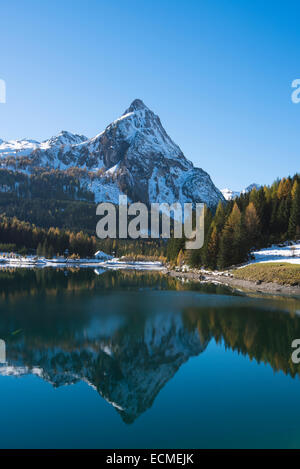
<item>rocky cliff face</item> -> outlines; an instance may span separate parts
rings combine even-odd
[[[90,139],[80,135],[75,135],[65,131],[47,141],[40,143],[34,141],[26,140],[11,142],[0,142],[0,163],[2,168],[12,168],[16,171],[34,172],[37,168],[54,169],[65,171],[73,167],[78,167],[86,170],[86,175],[81,178],[81,183],[87,189],[94,193],[96,202],[107,201],[118,202],[119,194],[125,194],[133,201],[140,201],[145,203],[204,202],[211,207],[215,207],[219,200],[224,200],[222,193],[215,187],[209,175],[203,170],[195,167],[183,154],[180,148],[170,138],[163,127],[158,116],[153,113],[141,100],[136,98],[122,116],[109,125],[102,133]],[[12,166],[12,156],[14,160]]]

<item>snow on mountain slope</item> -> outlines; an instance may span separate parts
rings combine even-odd
[[[65,131],[61,131],[57,136],[52,137],[48,140],[45,141],[40,144],[40,148],[46,150],[50,148],[62,146],[60,145],[77,145],[84,142],[88,140],[88,138],[83,135],[73,134],[69,132]]]
[[[12,155],[13,156],[25,156],[30,154],[34,150],[39,147],[40,143],[34,140],[24,139],[18,140],[4,141],[0,139],[0,158]]]
[[[177,144],[168,136],[159,119],[141,100],[135,99],[122,116],[113,122],[101,133],[90,139],[80,135],[71,134],[65,131],[40,144],[36,142],[26,147],[26,153],[20,153],[15,149],[14,154],[17,158],[13,166],[14,170],[33,172],[37,168],[49,168],[59,169],[63,171],[71,167],[78,167],[87,171],[87,175],[82,184],[88,185],[95,195],[95,201],[115,200],[118,194],[126,194],[130,200],[148,203],[157,202],[178,202],[182,203],[191,202],[206,202],[211,208],[215,207],[220,200],[224,200],[222,193],[216,188],[210,177],[204,170],[197,168],[186,158]],[[13,155],[13,147],[2,154],[1,167],[12,168],[11,161],[4,156]],[[2,146],[7,149],[5,141],[0,147],[0,156]],[[23,156],[27,156],[27,160],[22,160]],[[94,178],[88,175],[93,172]]]
[[[224,189],[221,190],[221,191],[224,197],[227,201],[232,200],[239,196],[242,193],[238,191],[234,191],[230,189],[226,188]]]
[[[4,141],[0,139],[0,157],[11,156],[27,156],[31,154],[34,150],[47,150],[55,148],[56,150],[62,146],[67,146],[76,145],[88,140],[86,136],[74,134],[62,130],[57,136],[54,136],[47,140],[41,143],[35,140],[25,139],[18,140]]]
[[[221,191],[223,195],[226,200],[232,200],[238,197],[242,194],[244,194],[252,191],[254,188],[258,190],[261,186],[259,184],[253,183],[241,191],[234,191],[230,189],[226,188],[221,190]]]

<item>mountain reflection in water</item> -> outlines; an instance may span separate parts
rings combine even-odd
[[[6,340],[7,364],[0,366],[0,374],[20,376],[36,374],[56,387],[73,384],[82,380],[90,385],[113,406],[126,423],[133,423],[137,417],[150,408],[159,392],[189,358],[204,353],[209,342],[213,339],[224,346],[257,361],[267,363],[276,371],[280,370],[294,378],[299,372],[291,360],[291,342],[296,337],[300,337],[300,304],[298,299],[258,298],[235,293],[223,286],[183,283],[159,273],[107,271],[98,276],[92,270],[28,270],[0,271],[0,338]]]

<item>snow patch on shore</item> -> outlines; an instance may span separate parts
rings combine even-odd
[[[300,242],[292,244],[287,243],[284,245],[273,245],[270,247],[259,250],[252,252],[254,259],[248,262],[247,265],[258,263],[282,262],[294,264],[300,264]]]
[[[40,268],[51,267],[55,268],[60,267],[68,268],[70,267],[89,268],[87,267],[97,268],[97,274],[102,273],[103,269],[120,270],[120,269],[149,270],[164,270],[164,265],[158,261],[126,261],[118,258],[114,258],[108,254],[107,254],[102,251],[98,251],[95,255],[95,259],[75,259],[55,258],[51,259],[41,258],[33,258],[33,256],[16,257],[12,258],[8,257],[0,257],[0,267],[5,268],[9,267],[18,268]]]

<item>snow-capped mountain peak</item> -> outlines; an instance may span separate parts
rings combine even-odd
[[[234,191],[228,188],[224,188],[226,189],[222,189],[221,191],[224,197],[227,201],[232,200],[239,196],[240,194],[240,192],[238,191]]]
[[[130,200],[148,203],[176,203],[190,203],[205,202],[213,209],[224,198],[220,191],[215,187],[208,174],[200,168],[196,168],[184,155],[180,148],[169,136],[162,125],[159,117],[139,99],[135,99],[121,116],[106,127],[104,131],[89,140],[84,136],[64,131],[40,144],[31,144],[31,150],[21,155],[15,151],[16,156],[26,156],[27,160],[22,161],[18,158],[17,165],[11,165],[11,160],[4,160],[8,153],[1,153],[1,147],[6,144],[0,144],[1,166],[20,171],[33,172],[37,166],[41,169],[50,167],[64,171],[71,167],[76,167],[89,171],[81,182],[85,189],[94,193],[96,202],[106,201],[117,202],[119,194],[126,194]],[[10,148],[10,156],[14,149]]]
[[[129,107],[124,113],[123,115],[129,114],[129,113],[141,110],[149,110],[149,109],[144,103],[141,99],[134,99],[134,100]]]
[[[63,145],[76,145],[84,142],[88,140],[87,136],[75,134],[67,131],[61,131],[55,136],[54,136],[49,139],[44,141],[40,144],[41,149],[46,149]]]
[[[258,190],[261,186],[258,184],[254,183],[252,184],[251,184],[241,191],[234,191],[230,189],[226,188],[221,190],[221,191],[223,195],[226,200],[233,200],[243,194],[250,192],[254,189]]]

